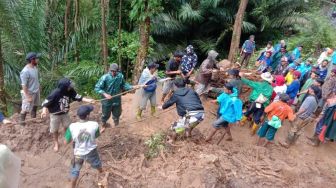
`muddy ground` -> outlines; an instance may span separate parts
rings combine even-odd
[[[263,187],[336,187],[336,144],[328,143],[316,148],[308,145],[306,136],[310,136],[313,132],[313,125],[307,127],[304,133],[298,140],[296,145],[286,150],[276,143],[284,137],[289,125],[285,124],[278,132],[275,143],[267,148],[255,146],[256,136],[251,137],[247,125],[243,127],[237,126],[232,127],[233,142],[224,141],[219,145],[215,145],[220,135],[216,136],[211,144],[205,143],[204,138],[212,128],[211,124],[215,118],[216,107],[204,99],[204,105],[206,109],[206,118],[193,133],[193,138],[176,142],[173,146],[167,146],[162,154],[150,160],[145,157],[147,150],[144,143],[153,134],[159,132],[166,132],[170,125],[177,117],[175,109],[166,111],[158,110],[159,118],[150,117],[148,111],[144,115],[144,120],[140,122],[135,121],[135,102],[136,98],[134,94],[123,96],[123,113],[120,126],[108,128],[98,140],[98,146],[104,168],[109,172],[108,183],[111,188],[131,187],[166,188],[176,187],[187,188],[215,188],[226,187],[230,188]],[[0,126],[0,143],[6,144],[22,159],[21,188],[60,188],[67,187],[70,162],[72,158],[72,150],[70,145],[66,146],[62,144],[59,153],[53,152],[52,139],[48,132],[49,120],[39,120],[29,121],[27,126],[23,129],[16,125]],[[86,163],[80,173],[79,188],[90,188],[97,187],[97,173]],[[98,120],[100,115],[100,108],[98,103],[90,119]],[[71,109],[76,109],[79,104],[74,102]],[[75,110],[70,115],[76,122]]]

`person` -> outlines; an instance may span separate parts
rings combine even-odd
[[[250,35],[249,40],[246,40],[243,45],[241,51],[240,56],[241,54],[241,64],[243,67],[244,63],[246,68],[248,66],[251,55],[254,53],[255,49],[255,37],[254,35]]]
[[[301,88],[300,92],[297,94],[299,95],[298,102],[300,103],[302,102],[305,95],[303,94],[307,93],[308,88],[312,85],[313,85],[314,81],[318,78],[319,78],[319,72],[315,71],[312,71],[310,77],[304,84]]]
[[[20,73],[20,77],[22,89],[21,91],[22,101],[22,106],[20,114],[19,124],[22,126],[25,126],[25,121],[27,113],[31,113],[31,118],[36,118],[37,109],[40,104],[40,88],[39,77],[38,68],[37,68],[41,54],[39,53],[34,52],[30,52],[26,55],[26,59],[25,57],[27,63]]]
[[[217,61],[216,59],[218,55],[217,51],[211,50],[208,52],[208,56],[207,59],[204,60],[201,65],[200,68],[198,75],[196,79],[199,84],[196,87],[196,91],[198,95],[200,95],[207,89],[208,85],[210,82],[213,70],[213,69],[217,68],[216,63],[217,65]]]
[[[303,45],[299,45],[293,50],[291,56],[292,54],[292,58],[295,62],[296,60],[301,58],[301,54],[303,47]]]
[[[333,49],[329,48],[326,48],[320,55],[317,61],[317,65],[321,65],[324,60],[331,61],[333,52]]]
[[[176,78],[174,83],[177,88],[167,102],[162,105],[162,109],[166,109],[175,104],[176,104],[177,113],[180,117],[178,121],[174,122],[172,126],[172,133],[170,142],[174,142],[178,134],[182,134],[182,135],[186,134],[187,137],[190,137],[193,129],[201,122],[204,120],[204,108],[200,99],[198,95],[195,91],[191,89],[186,87],[185,81],[181,78]]]
[[[258,82],[249,80],[245,78],[244,79],[244,74],[241,73],[240,75],[242,78],[242,83],[252,88],[252,91],[249,97],[250,105],[250,106],[246,112],[245,111],[244,116],[242,119],[241,123],[244,123],[252,114],[253,124],[251,131],[251,135],[254,135],[259,126],[259,124],[263,115],[264,111],[264,109],[269,103],[273,92],[273,88],[271,84],[272,84],[273,80],[271,73],[267,72],[262,74],[261,73],[262,82]]]
[[[147,105],[148,100],[150,101],[151,109],[151,114],[153,117],[156,111],[156,90],[157,84],[156,86],[157,78],[157,74],[156,76],[157,69],[159,65],[155,63],[149,63],[145,69],[143,71],[139,80],[138,85],[145,85],[145,87],[140,90],[139,93],[141,97],[136,116],[139,121],[141,119],[143,110],[145,110]]]
[[[173,91],[174,87],[174,80],[172,80],[176,78],[176,76],[181,74],[181,72],[179,69],[180,64],[183,56],[183,53],[179,51],[175,51],[173,55],[173,58],[169,60],[166,66],[166,70],[165,73],[168,78],[170,78],[170,80],[165,81],[163,85],[163,89],[162,94],[161,103],[164,103],[165,99],[169,93],[170,94]]]
[[[276,44],[274,48],[274,53],[276,53],[280,51],[282,47],[283,48],[286,48],[286,44],[285,40],[281,40],[280,43]]]
[[[316,120],[316,126],[313,137],[308,137],[309,141],[310,139],[310,144],[314,146],[319,146],[320,142],[321,142],[319,137],[323,138],[322,139],[326,138],[330,140],[336,140],[336,117],[335,113],[336,105],[336,88],[333,88],[333,90],[326,101],[326,103],[321,113]],[[325,129],[325,131],[321,130]]]
[[[326,79],[323,85],[322,86],[322,101],[323,99],[322,105],[323,107],[323,103],[327,100],[329,96],[332,92],[333,88],[336,88],[336,68],[332,70],[330,76],[327,78]]]
[[[291,63],[289,62],[290,56],[286,49],[285,45],[284,47],[281,47],[280,51],[276,51],[275,53],[272,57],[272,63],[271,65],[272,71],[275,71],[278,66],[281,62],[283,57],[284,57],[288,58],[286,59],[289,65]]]
[[[272,142],[278,129],[281,127],[284,120],[287,119],[290,121],[294,121],[295,117],[294,113],[292,109],[288,104],[288,102],[290,99],[288,95],[284,93],[283,93],[279,95],[279,101],[275,101],[270,104],[270,105],[266,107],[264,112],[267,114],[267,119],[262,125],[258,131],[257,133],[259,137],[257,143],[257,145],[262,145],[266,147],[268,143]]]
[[[293,74],[293,79],[294,79],[292,83],[287,86],[286,94],[288,94],[290,98],[289,104],[293,104],[298,93],[300,88],[300,81],[299,81],[301,74],[299,71],[294,71]]]
[[[296,70],[300,72],[301,73],[301,77],[300,80],[302,84],[303,86],[303,84],[306,79],[304,78],[308,77],[306,75],[310,72],[312,68],[312,64],[313,62],[311,58],[309,58],[303,63],[302,63],[298,66]]]
[[[111,97],[114,95],[120,94],[123,91],[129,91],[133,89],[137,89],[141,87],[139,86],[132,86],[125,82],[123,74],[119,72],[119,68],[117,64],[116,63],[112,63],[109,69],[109,73],[104,74],[95,85],[95,91],[99,94],[105,99],[101,101],[102,107],[102,117],[101,115],[102,127],[105,128],[109,126],[110,125],[106,122],[109,120],[112,112],[112,117],[115,126],[119,126],[119,120],[122,112],[121,101],[121,96]]]
[[[328,71],[328,67],[329,61],[327,60],[323,60],[321,64],[317,67],[318,72],[319,70],[320,76],[319,74],[320,78],[325,79],[327,75]]]
[[[96,139],[100,136],[99,123],[94,121],[89,121],[89,117],[94,108],[92,105],[83,105],[78,108],[77,112],[77,116],[81,119],[77,122],[70,124],[66,131],[65,136],[65,144],[70,144],[73,140],[74,152],[74,157],[71,163],[70,170],[71,188],[75,188],[80,172],[84,162],[86,162],[90,164],[92,168],[96,169],[99,173],[103,173],[102,165],[97,148]]]
[[[286,138],[285,141],[280,142],[280,145],[287,148],[295,142],[298,138],[302,129],[306,126],[310,124],[313,120],[312,116],[318,107],[318,96],[321,95],[321,91],[318,87],[313,85],[308,90],[308,95],[303,102],[299,110],[295,115],[296,116],[295,120],[291,123],[290,129]]]
[[[285,77],[286,83],[288,85],[290,85],[294,80],[294,74],[295,68],[293,67],[289,67],[288,70],[288,72]]]
[[[331,56],[331,61],[329,65],[328,70],[327,77],[328,77],[333,69],[336,69],[336,50],[335,48]]]
[[[258,59],[256,60],[258,61],[263,58],[266,54],[266,52],[271,52],[272,55],[274,52],[273,44],[272,41],[268,41],[267,45],[263,51],[262,49],[262,52],[260,54]]]
[[[208,143],[216,133],[216,132],[222,128],[224,128],[225,132],[222,136],[218,143],[218,145],[227,133],[228,136],[227,141],[232,141],[232,137],[229,124],[231,123],[235,123],[241,120],[242,118],[242,112],[243,104],[241,100],[239,99],[238,95],[238,91],[232,84],[228,83],[224,85],[224,91],[217,99],[212,101],[212,103],[219,104],[218,112],[218,118],[213,124],[213,128],[211,132],[207,138],[205,139]]]
[[[267,51],[265,52],[266,54],[263,58],[256,62],[256,66],[259,66],[257,70],[260,74],[261,73],[267,72],[272,63],[272,59],[271,58],[272,53],[271,51]]]
[[[272,97],[273,101],[278,101],[279,99],[279,95],[285,93],[286,93],[287,89],[287,85],[285,84],[285,80],[284,76],[280,75],[276,75],[275,78],[275,83],[272,84],[273,88],[273,92]]]
[[[287,74],[288,66],[288,62],[287,57],[282,57],[281,59],[281,63],[279,63],[279,64],[274,71],[274,75],[283,75],[283,76]]]
[[[54,144],[54,151],[57,152],[59,148],[59,144],[58,140],[59,134],[59,128],[61,123],[65,130],[71,124],[71,120],[69,115],[70,105],[71,101],[82,101],[92,103],[94,102],[94,100],[83,97],[76,92],[72,85],[71,81],[67,78],[63,78],[58,81],[58,87],[52,91],[42,103],[43,110],[42,108],[41,118],[45,118],[48,112],[50,113],[50,133],[53,134]]]
[[[189,85],[190,80],[189,79],[194,70],[195,66],[196,67],[198,59],[198,57],[194,51],[194,47],[192,45],[188,45],[186,49],[186,54],[182,56],[181,68],[182,76]]]

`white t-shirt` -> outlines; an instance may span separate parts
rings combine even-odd
[[[279,99],[279,95],[283,93],[286,93],[287,89],[287,85],[285,84],[282,86],[277,86],[273,88],[274,92],[277,94],[275,98],[274,97],[274,101],[278,101]]]
[[[82,156],[87,154],[93,150],[97,147],[95,140],[99,135],[99,126],[97,122],[91,121],[88,121],[84,122],[78,122],[70,124],[70,125],[66,132],[65,137],[68,142],[72,139],[75,143],[74,154],[77,155]]]

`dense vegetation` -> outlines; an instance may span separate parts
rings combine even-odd
[[[39,65],[42,87],[42,93],[44,97],[55,85],[57,79],[64,76],[70,77],[81,92],[94,97],[93,87],[98,78],[104,73],[108,64],[115,62],[119,64],[123,72],[129,80],[142,68],[143,60],[159,62],[163,64],[176,49],[183,49],[189,44],[193,44],[202,61],[209,49],[215,49],[220,52],[220,58],[226,58],[229,50],[235,16],[239,6],[239,1],[231,0],[102,0],[98,1],[86,0],[0,0],[0,68],[0,85],[0,94],[2,110],[6,110],[9,102],[19,100],[19,73],[25,63],[24,58],[26,53],[30,51],[42,52],[43,56]],[[241,42],[251,34],[255,34],[258,48],[263,47],[268,40],[276,41],[282,38],[290,38],[290,47],[293,47],[299,43],[305,45],[305,55],[312,54],[317,49],[329,46],[335,46],[336,39],[334,29],[321,10],[323,1],[291,0],[250,0],[243,18]]]

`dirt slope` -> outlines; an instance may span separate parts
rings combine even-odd
[[[276,145],[272,145],[268,148],[258,147],[254,145],[257,137],[251,137],[247,127],[233,127],[232,132],[234,140],[230,142],[224,141],[219,145],[214,144],[219,135],[214,138],[213,144],[204,143],[204,138],[209,132],[211,128],[211,123],[215,118],[214,113],[217,107],[204,101],[206,112],[206,120],[199,125],[193,134],[193,138],[189,140],[179,141],[173,146],[169,146],[162,156],[149,160],[144,158],[145,148],[144,141],[157,132],[166,131],[176,116],[175,109],[165,112],[159,111],[159,118],[150,118],[146,111],[145,120],[137,123],[134,117],[135,110],[134,95],[130,94],[123,97],[123,115],[120,127],[107,129],[105,133],[98,139],[99,150],[104,166],[110,173],[108,180],[110,187],[146,187],[153,188],[160,187],[164,188],[177,187],[203,188],[226,187],[238,188],[243,187],[336,187],[336,157],[335,153],[336,147],[334,143],[325,144],[318,148],[314,148],[306,144],[305,135],[311,135],[313,127],[307,127],[305,134],[300,137],[297,144],[288,150]],[[9,127],[0,127],[0,142],[9,146],[23,161],[21,177],[21,188],[62,188],[66,185],[72,153],[71,147],[62,145],[59,153],[52,152],[52,140],[48,132],[49,121],[36,120],[30,123],[24,130],[17,125]],[[86,164],[82,169],[80,182],[78,187],[83,188],[97,187],[97,174]],[[276,140],[283,138],[288,125],[286,125],[279,130]],[[100,111],[98,104],[91,119],[99,119]],[[77,104],[73,104],[71,109],[76,109]],[[71,113],[74,122],[76,117]]]

